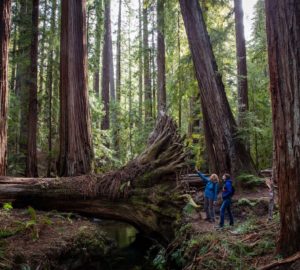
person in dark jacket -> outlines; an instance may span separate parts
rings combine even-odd
[[[229,174],[225,173],[222,178],[224,182],[222,193],[222,197],[223,201],[220,210],[220,223],[218,227],[218,228],[222,228],[224,227],[225,211],[227,210],[229,217],[230,225],[232,226],[234,225],[234,221],[233,216],[231,210],[231,200],[233,193],[233,188],[232,181]]]
[[[204,199],[204,207],[206,214],[206,220],[210,222],[215,222],[215,206],[217,199],[219,187],[219,179],[217,175],[216,174],[212,174],[209,178],[204,175],[199,171],[198,171],[196,167],[196,171],[198,175],[204,183],[205,184]]]

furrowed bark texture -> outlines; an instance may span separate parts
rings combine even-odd
[[[230,108],[222,81],[221,75],[219,74],[212,48],[200,7],[197,0],[180,0],[181,10],[188,38],[200,91],[200,94],[205,125],[205,136],[208,146],[208,150],[214,152],[209,154],[209,158],[210,167],[214,168],[214,172],[219,173],[230,172],[235,176],[243,172],[256,173],[254,167],[251,157],[245,150],[245,146],[240,139],[236,137],[237,126]]]
[[[54,209],[65,211],[77,212],[84,215],[121,220],[132,224],[145,233],[166,242],[173,237],[175,221],[181,215],[183,202],[180,196],[181,189],[177,186],[176,175],[186,168],[186,154],[182,136],[178,135],[176,123],[166,116],[162,116],[158,121],[155,129],[151,134],[148,140],[148,146],[144,152],[121,169],[101,175],[87,175],[52,179],[24,178],[0,178],[0,202],[12,201],[16,207],[22,207],[30,205],[38,209]]]
[[[272,103],[274,144],[275,147],[274,156],[275,164],[273,174],[278,183],[279,193],[279,204],[281,220],[281,224],[280,235],[278,245],[278,251],[286,256],[291,255],[300,250],[300,146],[300,127],[299,123],[300,119],[300,2],[296,0],[268,0],[265,2],[266,12],[266,17],[269,61],[270,88]]]
[[[93,155],[91,140],[90,113],[88,107],[87,72],[86,28],[85,9],[85,0],[68,0],[62,1],[61,42],[60,91],[60,149],[59,166],[58,171],[60,175],[65,176],[85,174],[90,172]]]
[[[6,173],[7,146],[7,118],[8,96],[8,58],[9,42],[10,24],[11,4],[11,0],[3,0],[0,4],[0,175],[5,175]]]

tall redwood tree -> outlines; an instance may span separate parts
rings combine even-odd
[[[61,21],[61,52],[60,75],[60,154],[58,171],[60,175],[76,175],[85,174],[90,172],[93,155],[91,137],[90,115],[88,106],[87,71],[86,25],[86,0],[62,0]]]
[[[243,17],[244,17],[242,5],[242,0],[234,0],[235,24],[236,46],[237,71],[238,89],[238,125],[242,128],[246,126],[245,115],[249,108],[248,99],[248,89],[247,70],[246,47],[245,41],[244,28]],[[247,147],[249,143],[246,139]]]
[[[270,88],[272,104],[274,143],[274,158],[275,164],[273,174],[278,183],[279,193],[279,202],[281,226],[278,249],[281,254],[288,256],[300,250],[300,123],[300,16],[300,2],[297,0],[266,0],[266,17],[268,48],[269,62]]]
[[[6,173],[7,144],[7,118],[8,96],[8,58],[9,42],[10,24],[11,2],[10,0],[1,0],[0,5],[0,175],[5,175]]]
[[[180,0],[181,10],[188,38],[200,91],[201,102],[205,125],[205,137],[209,153],[209,158],[210,170],[219,173],[230,172],[235,175],[245,172],[255,173],[254,165],[250,156],[245,150],[243,142],[236,136],[237,126],[229,105],[220,73],[219,73],[206,27],[198,0]]]
[[[29,92],[28,124],[31,128],[28,128],[27,145],[26,168],[26,176],[31,177],[38,177],[37,162],[37,123],[38,119],[37,96],[37,70],[38,48],[38,40],[39,8],[39,0],[32,0],[32,35],[31,39],[30,60],[30,69]]]

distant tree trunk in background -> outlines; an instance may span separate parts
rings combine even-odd
[[[9,42],[10,24],[11,4],[11,0],[2,0],[0,3],[0,175],[6,175],[7,144],[7,118],[8,96],[8,60]]]
[[[58,171],[60,175],[67,176],[85,174],[91,172],[91,165],[93,157],[93,153],[91,141],[91,132],[89,107],[88,100],[87,77],[87,59],[86,36],[86,20],[85,15],[86,9],[85,0],[62,0],[61,23],[61,41],[60,88],[60,153]]]
[[[38,177],[37,162],[37,123],[38,119],[37,96],[37,79],[38,41],[38,37],[39,33],[38,29],[39,21],[39,0],[32,0],[32,29],[31,46],[31,50],[30,54],[31,62],[30,64],[31,68],[29,84],[29,93],[28,124],[30,128],[28,128],[28,135],[26,163],[26,177]]]
[[[275,166],[273,174],[274,178],[278,181],[279,195],[279,202],[281,225],[278,246],[278,251],[285,256],[292,255],[300,250],[300,156],[300,127],[299,123],[300,115],[300,10],[300,2],[297,0],[266,0],[266,18],[269,62],[270,88],[272,102],[273,124],[273,128],[275,151]]]
[[[151,12],[152,22],[151,41],[151,47],[150,52],[151,52],[150,56],[151,62],[151,78],[152,98],[152,116],[155,120],[156,118],[156,113],[157,109],[156,100],[156,91],[157,85],[156,66],[155,64],[157,59],[156,55],[155,36],[156,28],[155,23],[155,16],[154,12],[155,11]]]
[[[158,111],[165,111],[166,109],[166,87],[165,66],[165,50],[164,29],[164,0],[157,0],[157,83]]]
[[[95,43],[96,41],[95,50],[95,59],[94,78],[94,90],[97,97],[99,97],[100,93],[100,57],[101,53],[100,52],[101,48],[102,28],[103,18],[102,13],[103,15],[102,8],[102,0],[98,0],[96,6],[96,17],[97,21],[96,28],[96,32]]]
[[[32,26],[31,14],[32,10],[32,1],[26,0],[20,0],[20,9],[19,28],[20,30],[18,43],[18,52],[17,77],[16,94],[19,98],[20,105],[19,112],[20,125],[19,136],[19,145],[20,159],[19,164],[23,171],[24,168],[24,174],[26,174],[26,161],[28,153],[28,131],[29,127],[28,122],[29,116],[28,114],[29,105],[30,80],[31,68],[30,64],[31,60],[30,50],[31,52]]]
[[[109,43],[110,29],[111,31],[110,24],[110,0],[105,0],[104,24],[104,39],[102,55],[102,100],[104,107],[104,111],[105,115],[103,117],[101,127],[102,130],[108,130],[110,125],[109,120],[109,103],[110,75],[110,60],[109,47]]]
[[[53,41],[55,33],[55,16],[57,8],[57,0],[52,0],[52,9],[51,13],[50,32],[51,36],[50,45],[49,43],[50,50],[48,58],[47,77],[46,83],[46,87],[48,95],[48,119],[48,152],[47,173],[47,177],[51,177],[52,165],[52,141],[53,133],[52,118],[53,92],[53,81],[54,53],[54,41]]]
[[[139,88],[139,101],[138,106],[139,118],[139,122],[140,126],[142,124],[143,116],[142,117],[143,113],[143,46],[142,27],[142,5],[141,1],[143,0],[139,0],[139,38],[138,36],[139,42],[139,70],[138,74]]]
[[[41,43],[40,50],[40,59],[39,76],[39,85],[38,90],[41,94],[43,92],[44,78],[44,70],[45,60],[46,56],[45,56],[46,32],[46,27],[47,9],[47,1],[45,0],[43,9],[44,9],[43,17],[42,22],[43,20],[43,24],[41,32],[41,36],[40,45]]]
[[[243,143],[240,139],[236,137],[237,126],[230,108],[220,74],[219,74],[207,31],[198,0],[180,0],[181,11],[183,17],[191,51],[199,87],[203,114],[207,123],[205,134],[207,144],[211,144],[207,150],[211,150],[209,163],[211,168],[218,174],[226,172],[230,172],[235,176],[243,172],[252,173],[256,173],[254,167],[251,157],[246,151]]]
[[[11,63],[10,62],[12,71],[11,70],[10,88],[11,92],[13,93],[15,92],[16,78],[16,63],[17,45],[17,37],[18,25],[15,21],[12,33],[13,44],[12,53],[11,51],[12,56]],[[16,6],[16,14],[18,10]]]
[[[116,75],[116,94],[117,102],[120,102],[121,100],[121,25],[122,7],[122,0],[119,0],[119,8],[118,21],[117,40],[117,56]]]
[[[152,99],[151,88],[150,67],[149,44],[148,43],[148,10],[146,0],[143,0],[143,45],[144,65],[144,93],[145,113],[145,123],[148,120],[152,118]]]
[[[177,37],[178,55],[178,126],[180,130],[182,126],[182,96],[181,81],[182,77],[181,64],[181,51],[180,32],[180,11],[178,12],[177,29]]]
[[[247,127],[247,122],[245,118],[247,113],[249,109],[248,98],[248,91],[247,68],[246,50],[244,30],[243,15],[242,0],[234,0],[235,22],[236,46],[237,71],[238,87],[238,125],[241,129]],[[248,152],[249,150],[249,138],[244,138],[245,144]]]

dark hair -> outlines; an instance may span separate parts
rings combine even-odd
[[[226,173],[224,173],[225,178],[226,180],[230,179],[230,174]]]

